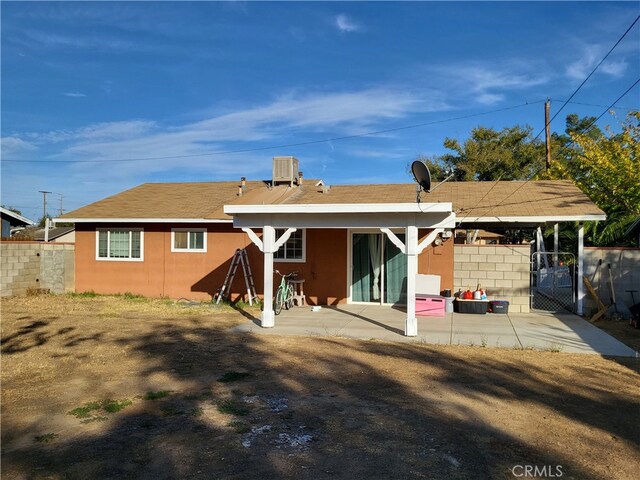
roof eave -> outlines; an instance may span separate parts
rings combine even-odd
[[[452,212],[452,203],[448,202],[442,202],[438,203],[386,203],[364,204],[278,204],[256,205],[226,205],[224,208],[224,213],[229,215],[248,214],[316,214],[339,213],[445,213]]]
[[[175,223],[210,223],[214,224],[219,223],[232,223],[232,219],[189,218],[100,218],[96,217],[90,218],[74,218],[61,217],[52,219],[55,222],[83,223]]]

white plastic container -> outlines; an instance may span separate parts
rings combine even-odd
[[[454,309],[454,303],[453,303],[455,299],[454,297],[445,297],[445,313],[453,313]]]

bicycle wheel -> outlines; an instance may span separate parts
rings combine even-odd
[[[279,315],[281,313],[283,306],[284,294],[284,290],[282,287],[278,287],[274,300],[274,311],[275,315]]]
[[[286,294],[286,300],[285,304],[287,310],[291,309],[294,305],[294,292],[293,287],[294,286],[290,285],[287,287]]]

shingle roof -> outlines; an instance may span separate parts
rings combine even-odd
[[[526,217],[604,215],[602,211],[580,190],[569,180],[542,181],[464,182],[449,182],[443,184],[432,193],[421,193],[421,202],[428,203],[451,202],[458,221],[464,218],[487,217]],[[347,204],[416,203],[416,184],[404,184],[352,185],[336,185],[324,190],[318,187],[306,186],[284,190],[272,189],[270,199],[265,192],[260,192],[260,199],[256,191],[235,199],[229,204],[243,205],[276,203],[287,204]]]
[[[238,182],[168,183],[147,183],[66,214],[60,218],[90,218],[113,219],[120,218],[143,219],[153,218],[210,219],[228,220],[232,218],[223,213],[223,205],[304,204],[343,204],[416,203],[415,184],[339,185],[324,188],[316,186],[318,180],[306,180],[301,187],[280,186],[268,189],[266,182],[251,181],[246,183],[245,194],[237,196]],[[447,182],[432,192],[421,194],[421,202],[426,203],[451,202],[458,221],[480,217],[579,217],[587,215],[605,215],[596,205],[570,181]]]
[[[78,219],[82,218],[111,219],[125,218],[136,219],[158,218],[189,219],[219,219],[228,220],[232,218],[222,212],[222,206],[236,198],[239,182],[235,181],[220,182],[160,183],[146,183],[65,214],[60,219],[69,218]],[[247,192],[260,188],[266,189],[266,183],[261,181],[248,181],[245,188]]]

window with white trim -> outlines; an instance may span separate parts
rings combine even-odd
[[[182,228],[173,228],[171,234],[171,252],[207,252],[207,234],[206,229]]]
[[[96,256],[97,260],[136,261],[143,261],[143,255],[144,233],[142,229],[99,229],[96,233]]]
[[[306,231],[303,229],[298,229],[290,235],[289,239],[274,254],[274,260],[282,262],[305,262],[306,244]],[[287,229],[275,229],[276,239],[280,238]]]

